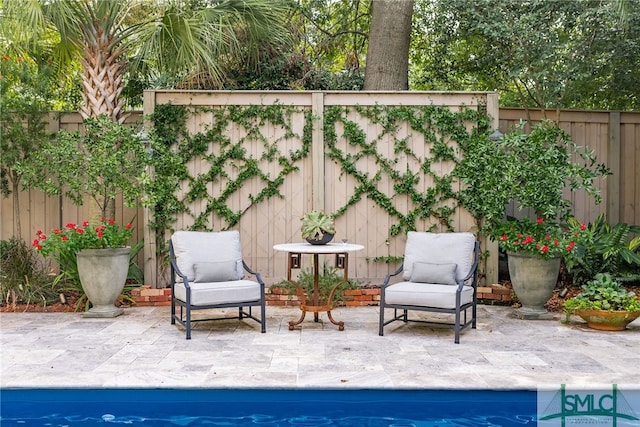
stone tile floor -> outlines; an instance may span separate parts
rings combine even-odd
[[[453,330],[449,327],[397,322],[386,327],[384,337],[378,335],[378,307],[338,308],[333,311],[334,319],[345,321],[345,330],[341,332],[322,313],[317,324],[311,315],[294,331],[288,331],[288,321],[300,317],[298,308],[267,307],[267,333],[261,335],[257,322],[229,320],[197,323],[190,341],[185,340],[184,329],[170,324],[170,307],[143,307],[126,309],[124,315],[111,319],[85,319],[78,313],[1,313],[0,318],[0,388],[71,387],[117,387],[296,388],[301,387],[346,388],[497,389],[527,389],[564,384],[589,386],[614,384],[640,387],[640,319],[633,322],[625,332],[604,332],[591,330],[577,317],[567,324],[559,313],[554,320],[536,321],[515,319],[509,307],[479,306],[477,330],[465,329],[458,345],[453,343]]]

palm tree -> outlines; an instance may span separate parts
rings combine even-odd
[[[0,0],[0,40],[15,47],[24,47],[42,40],[55,40],[52,45],[56,63],[65,64],[74,59],[79,60],[82,68],[82,89],[83,103],[81,110],[82,118],[97,117],[104,113],[120,124],[125,121],[124,102],[121,96],[128,72],[163,72],[187,82],[203,76],[209,81],[221,82],[224,77],[218,62],[228,56],[237,55],[241,50],[238,34],[242,32],[243,43],[256,48],[250,60],[259,58],[259,47],[271,41],[281,43],[288,33],[285,19],[289,1],[284,0],[15,0]]]

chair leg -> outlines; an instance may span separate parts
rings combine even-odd
[[[472,308],[472,313],[473,317],[472,322],[472,329],[476,329],[477,311],[477,306],[475,302]]]
[[[187,305],[186,310],[186,339],[189,340],[191,339],[191,310],[190,306]]]
[[[379,319],[379,336],[383,336],[384,335],[383,331],[384,325],[384,304],[382,301],[379,307],[380,312]]]
[[[174,325],[175,325],[175,316],[176,312],[175,303],[175,298],[172,290],[171,301],[171,324]]]
[[[459,344],[460,340],[460,328],[461,330],[460,323],[460,310],[459,305],[456,310],[455,317],[455,321],[454,330],[455,332],[454,343]]]

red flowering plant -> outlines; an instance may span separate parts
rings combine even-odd
[[[68,223],[63,229],[55,228],[47,235],[39,229],[36,233],[36,237],[32,245],[45,256],[52,254],[75,254],[83,249],[116,248],[121,247],[125,247],[133,233],[133,225],[129,223],[123,226],[118,225],[113,219],[108,219],[95,226],[90,226],[88,222],[78,225],[74,223]]]
[[[545,259],[550,259],[560,256],[565,257],[573,251],[579,238],[579,231],[573,230],[563,227],[556,223],[547,221],[541,218],[535,220],[527,218],[509,221],[496,222],[489,227],[488,232],[491,238],[498,241],[500,248],[506,251],[517,252],[523,252],[538,255]]]

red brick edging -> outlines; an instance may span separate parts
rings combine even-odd
[[[166,306],[170,305],[171,297],[171,292],[170,288],[155,289],[148,285],[144,285],[131,291],[132,298],[136,306]],[[361,306],[378,305],[380,298],[380,289],[376,287],[353,290],[346,290],[343,292],[344,298],[344,305],[349,306]],[[275,287],[270,287],[266,289],[266,304],[272,306],[299,306],[300,303],[296,295],[290,295],[286,289]]]
[[[511,302],[513,298],[512,295],[512,289],[511,289],[500,284],[493,284],[488,286],[479,286],[477,290],[478,294],[478,300],[489,300],[496,301]]]
[[[170,288],[157,289],[152,288],[148,285],[144,285],[131,291],[132,298],[136,306],[170,306],[171,294]],[[353,306],[375,306],[379,305],[380,297],[380,288],[375,286],[352,290],[347,290],[343,291],[344,301],[344,305],[348,307]],[[266,288],[266,304],[270,306],[299,306],[300,303],[296,295],[290,295],[287,289],[275,287]],[[478,300],[484,300],[501,301],[508,302],[512,301],[512,290],[500,284],[495,284],[488,286],[482,286],[478,287]]]

